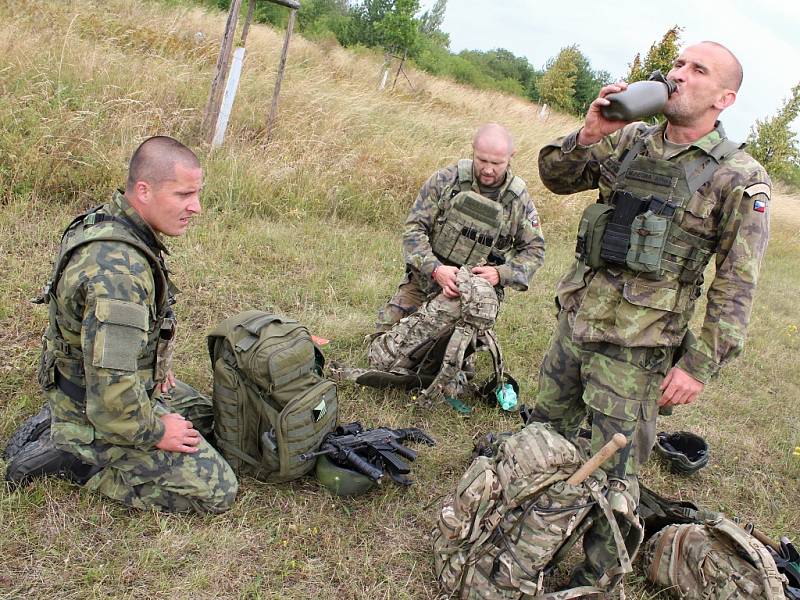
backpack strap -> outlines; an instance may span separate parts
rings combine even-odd
[[[768,600],[778,600],[784,598],[782,577],[778,570],[774,560],[765,546],[734,523],[725,517],[705,524],[711,529],[720,532],[731,539],[745,552],[748,559],[756,568],[761,576],[765,595]]]
[[[443,390],[446,384],[456,380],[463,364],[465,354],[468,347],[475,342],[476,334],[476,329],[471,325],[461,322],[455,327],[445,350],[441,368],[431,384],[420,394],[429,402],[433,403],[444,398]]]

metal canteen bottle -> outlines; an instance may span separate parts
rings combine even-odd
[[[665,78],[660,71],[654,71],[647,81],[640,81],[629,84],[625,91],[610,94],[604,97],[612,103],[600,109],[605,118],[610,120],[633,121],[653,116],[660,113],[669,96],[676,90],[676,84],[672,81]]]

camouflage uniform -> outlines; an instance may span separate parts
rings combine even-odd
[[[724,159],[709,180],[692,194],[683,210],[675,213],[675,224],[708,246],[708,258],[714,253],[716,272],[708,291],[708,302],[701,335],[695,340],[686,335],[696,300],[702,292],[704,263],[696,266],[697,276],[688,280],[674,272],[652,280],[623,266],[613,265],[592,269],[578,262],[557,283],[558,326],[540,369],[540,386],[533,419],[553,422],[563,435],[573,439],[588,409],[593,417],[592,448],[596,452],[617,430],[627,436],[630,445],[603,467],[613,479],[628,478],[630,500],[638,504],[637,468],[646,461],[653,446],[660,385],[673,363],[678,347],[682,350],[676,365],[704,384],[742,349],[760,265],[768,242],[770,181],[764,169],[744,151],[735,151]],[[642,123],[632,123],[588,148],[577,145],[577,131],[542,148],[538,159],[542,182],[555,193],[564,194],[599,188],[599,202],[609,204],[621,165],[637,138],[643,138],[643,156],[685,166],[707,155],[725,137],[721,126],[690,145],[678,146],[664,141],[665,125],[650,129]],[[593,528],[584,539],[587,560],[575,583],[588,583],[614,558],[608,528]],[[636,176],[647,180],[647,172]]]
[[[50,312],[39,376],[52,410],[51,436],[56,446],[101,469],[85,485],[136,509],[154,507],[169,511],[221,512],[230,507],[239,485],[229,465],[204,438],[195,453],[166,452],[155,447],[166,430],[159,417],[173,411],[187,418],[204,437],[212,432],[211,401],[180,381],[169,397],[161,397],[156,388],[170,366],[156,357],[160,339],[173,337],[172,290],[162,258],[166,250],[160,240],[119,191],[110,202],[72,225],[63,238],[59,260],[64,266],[51,289],[45,290]],[[83,241],[71,250],[75,234]]]
[[[438,171],[431,176],[422,187],[406,221],[403,239],[403,251],[406,264],[406,273],[395,294],[379,312],[376,328],[378,332],[387,331],[402,318],[414,312],[428,296],[437,294],[442,290],[432,279],[433,270],[444,263],[433,253],[430,238],[436,220],[448,209],[454,190],[458,189],[459,178],[458,165],[454,164]],[[544,260],[544,241],[536,209],[525,188],[517,200],[505,206],[506,215],[510,213],[511,229],[507,248],[501,252],[502,256],[492,255],[487,264],[496,266],[500,277],[499,291],[506,286],[522,291],[527,290],[531,279]],[[489,189],[482,187],[473,175],[472,190],[494,200],[503,198],[514,177],[508,169],[503,185],[498,188]]]

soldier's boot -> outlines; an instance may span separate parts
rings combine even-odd
[[[27,419],[15,432],[8,441],[3,453],[3,459],[9,461],[27,445],[46,435],[50,428],[51,422],[51,414],[49,403],[45,402],[44,406],[40,410],[37,414]]]
[[[47,475],[52,475],[64,478],[79,485],[83,485],[95,474],[100,471],[100,467],[84,463],[79,458],[72,454],[57,448],[49,437],[42,437],[28,444],[19,450],[9,463],[6,472],[6,480],[14,484],[19,485],[26,483],[34,478]]]

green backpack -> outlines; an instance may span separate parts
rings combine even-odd
[[[308,473],[314,466],[314,461],[301,460],[300,455],[317,449],[325,435],[335,428],[337,415],[337,394],[335,384],[321,376],[324,361],[322,354],[313,342],[307,329],[296,321],[252,309],[226,319],[211,332],[207,339],[213,372],[214,430],[219,450],[237,474],[272,482],[288,481]]]

